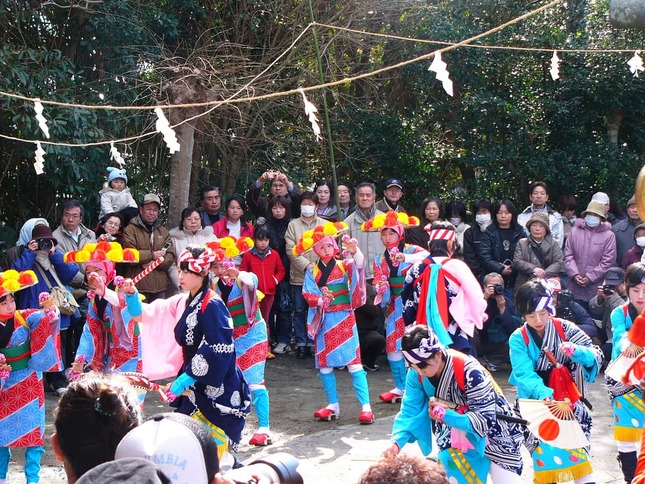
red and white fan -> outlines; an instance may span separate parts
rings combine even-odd
[[[616,359],[609,364],[605,370],[605,374],[616,381],[631,385],[638,385],[643,375],[639,372],[630,371],[637,358],[635,357],[630,357],[623,354],[620,354]]]
[[[527,427],[540,440],[555,447],[566,449],[571,449],[589,446],[590,443],[575,417],[569,401],[550,401],[527,399],[518,399],[522,417],[528,421]]]

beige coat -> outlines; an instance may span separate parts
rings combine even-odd
[[[563,269],[563,253],[559,245],[550,234],[545,236],[541,244],[537,244],[532,237],[522,238],[517,244],[514,255],[512,268],[517,272],[515,287],[519,287],[522,284],[533,278],[533,270],[537,267],[545,270],[545,278],[552,277],[556,277]],[[544,268],[531,246],[541,249],[546,265]]]

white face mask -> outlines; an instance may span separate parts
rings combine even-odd
[[[454,225],[456,228],[461,222],[461,218],[457,217],[452,217],[454,218],[450,218],[450,223]]]
[[[491,220],[491,215],[489,214],[477,214],[475,218],[476,222],[480,225],[482,225],[490,222]]]
[[[598,216],[592,215],[586,215],[584,219],[587,226],[591,228],[594,228],[600,225],[600,219]]]
[[[314,215],[315,211],[315,206],[311,205],[301,205],[301,215],[305,217],[310,217]]]
[[[645,247],[645,237],[637,237],[636,240],[636,244],[640,247]]]

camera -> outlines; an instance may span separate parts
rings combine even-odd
[[[616,288],[616,286],[606,284],[604,285],[603,286],[603,293],[607,296],[611,295],[615,292]]]
[[[273,484],[303,484],[303,479],[297,469],[299,465],[298,459],[287,453],[276,453],[254,461],[251,464],[226,472],[225,476],[240,484],[256,482],[252,475],[259,475]]]
[[[496,295],[503,295],[504,293],[504,286],[500,284],[495,284],[493,287],[493,293]]]
[[[573,295],[570,290],[562,290],[559,294],[558,300],[560,305],[562,306],[569,305],[573,302]]]
[[[43,250],[41,251],[49,252],[52,248],[54,246],[53,241],[49,239],[42,238],[37,240],[38,251],[39,250]]]

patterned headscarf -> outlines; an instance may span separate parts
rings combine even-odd
[[[447,229],[443,228],[439,229],[432,229],[432,223],[425,225],[424,229],[429,235],[429,242],[432,242],[434,240],[445,240],[454,241],[455,237],[455,233],[456,233],[454,229]]]
[[[179,256],[178,261],[179,263],[186,262],[189,270],[197,275],[201,275],[209,270],[213,262],[216,262],[216,254],[209,248],[205,248],[197,258],[195,258],[190,247],[183,251]]]
[[[440,343],[435,335],[432,331],[428,331],[428,338],[423,338],[420,343],[418,349],[402,350],[403,356],[407,363],[411,365],[424,362],[438,352],[442,352],[445,351],[445,347]]]
[[[553,294],[553,290],[550,284],[545,280],[541,278],[540,283],[545,290],[546,294],[545,296],[542,296],[535,299],[535,311],[546,309],[551,316],[556,316],[556,309],[554,305]]]

